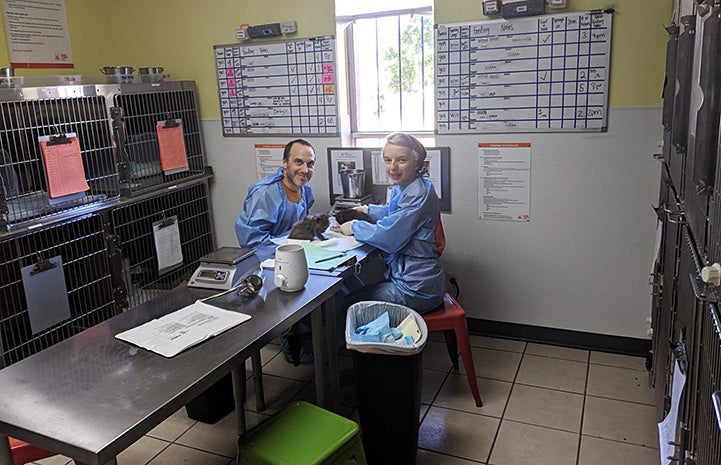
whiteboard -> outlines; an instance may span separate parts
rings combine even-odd
[[[302,135],[333,136],[338,135],[335,60],[335,36],[323,36],[311,38],[247,44],[215,45],[214,49],[223,135],[228,136],[278,135]]]
[[[606,131],[607,109],[612,12],[582,12],[504,20],[496,20],[436,25],[435,38],[436,132],[450,134],[497,132],[521,132]]]

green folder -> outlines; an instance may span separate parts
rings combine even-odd
[[[310,269],[329,271],[334,269],[349,259],[351,255],[341,252],[327,250],[321,247],[316,246],[308,242],[302,242],[301,244],[304,249],[309,270]]]

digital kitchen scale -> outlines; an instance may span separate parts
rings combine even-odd
[[[253,248],[222,247],[218,250],[200,258],[200,264],[189,280],[188,285],[190,287],[225,290],[235,287],[243,278],[260,270],[260,261]]]
[[[343,209],[355,207],[371,203],[371,195],[367,194],[361,198],[347,198],[342,196],[338,196],[334,198],[334,203],[331,210],[331,214],[335,212]]]

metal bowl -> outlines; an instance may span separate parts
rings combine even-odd
[[[107,66],[100,69],[101,73],[107,76],[118,75],[130,75],[134,73],[135,69],[129,66]]]
[[[165,68],[161,67],[141,67],[140,69],[139,67],[139,72],[141,75],[146,74],[162,74]]]

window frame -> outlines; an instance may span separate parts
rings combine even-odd
[[[433,6],[396,10],[373,13],[369,13],[350,16],[336,16],[336,22],[338,26],[343,28],[345,60],[345,68],[347,87],[346,94],[350,127],[350,136],[353,146],[357,146],[358,139],[382,139],[390,133],[401,128],[391,128],[387,130],[369,131],[361,131],[358,127],[358,105],[355,97],[357,86],[355,68],[355,58],[354,21],[360,19],[376,19],[388,17],[399,17],[405,15],[422,15],[433,23]],[[419,138],[430,139],[435,139],[435,101],[433,107],[433,129],[427,130],[417,129],[404,131]],[[376,67],[381,63],[377,52]],[[400,48],[400,30],[398,35]],[[435,91],[431,97],[435,100]],[[380,89],[377,94],[380,95]]]

